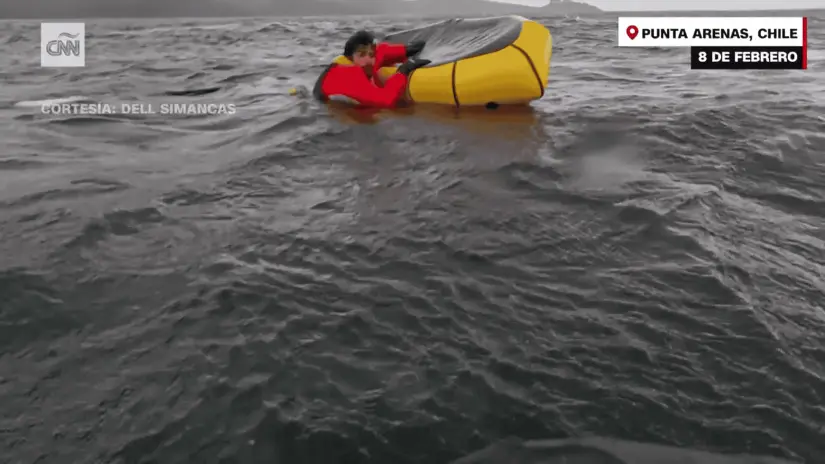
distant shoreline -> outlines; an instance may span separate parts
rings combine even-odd
[[[291,15],[218,15],[156,16],[58,16],[37,17],[31,16],[3,18],[0,22],[19,21],[108,20],[180,20],[190,19],[194,20],[211,19],[259,19],[312,18],[383,17],[420,17],[424,18],[439,17],[463,17],[502,16],[508,14],[436,14],[428,15],[410,12],[403,13],[347,14],[334,13],[330,14]],[[637,17],[654,16],[682,17],[714,16],[718,17],[757,16],[769,14],[783,16],[813,14],[825,14],[825,9],[787,9],[783,10],[769,9],[762,10],[688,10],[680,11],[676,10],[668,11],[603,11],[590,13],[574,13],[578,16],[594,17],[613,16],[633,16]],[[572,15],[569,13],[542,12],[538,14],[531,15],[523,11],[518,11],[510,14],[518,16],[553,17],[560,17]]]
[[[729,16],[733,17],[740,16],[755,16],[773,13],[786,16],[791,13],[825,14],[825,8],[821,9],[783,9],[785,10],[769,9],[737,10],[697,10],[675,11],[605,11],[604,13],[616,14],[624,16],[633,16],[637,17],[652,16],[666,16],[670,17],[679,16],[686,16],[690,17],[697,16],[715,16],[720,17]]]
[[[133,18],[165,18],[288,17],[341,17],[381,15],[407,15],[469,17],[476,16],[519,14],[533,16],[597,14],[603,10],[581,1],[567,0],[540,7],[502,3],[486,0],[421,0],[413,2],[398,0],[304,0],[297,2],[274,2],[270,0],[246,0],[231,4],[225,0],[118,0],[77,0],[73,3],[57,2],[53,0],[22,0],[13,4],[0,4],[0,17],[32,20],[46,18],[58,20]]]

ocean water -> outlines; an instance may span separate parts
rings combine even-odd
[[[822,18],[810,18],[809,71],[690,71],[687,49],[616,49],[615,18],[547,18],[555,39],[548,94],[528,109],[491,112],[425,108],[374,114],[333,109],[287,94],[292,87],[309,86],[350,33],[363,26],[385,33],[431,22],[414,18],[326,19],[103,20],[87,22],[87,66],[76,70],[39,68],[39,23],[1,22],[0,97],[0,461],[11,463],[445,463],[511,435],[529,439],[595,435],[727,452],[763,454],[815,463],[825,452],[825,89]],[[233,104],[235,113],[197,116],[42,114],[43,102]]]

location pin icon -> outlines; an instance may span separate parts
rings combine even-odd
[[[634,40],[637,36],[639,31],[637,27],[635,25],[631,25],[627,27],[626,32],[628,36],[631,40]]]

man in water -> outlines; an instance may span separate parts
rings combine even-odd
[[[358,31],[345,43],[344,54],[328,66],[318,79],[312,94],[321,101],[336,100],[348,101],[362,107],[389,108],[397,106],[404,98],[409,75],[416,69],[430,63],[430,61],[411,58],[424,48],[425,42],[418,41],[405,45],[385,43],[378,43],[373,34],[367,31]],[[391,66],[406,60],[398,68],[397,72],[383,82],[377,71],[382,67]]]

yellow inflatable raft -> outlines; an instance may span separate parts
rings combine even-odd
[[[426,46],[418,57],[431,60],[430,64],[413,72],[407,90],[407,97],[413,102],[465,106],[524,104],[542,97],[548,82],[550,63],[552,52],[552,38],[548,29],[537,22],[518,16],[450,20],[386,36],[384,40],[393,43],[407,43],[414,40],[426,40]],[[379,71],[384,77],[392,74],[396,68],[383,68]]]

